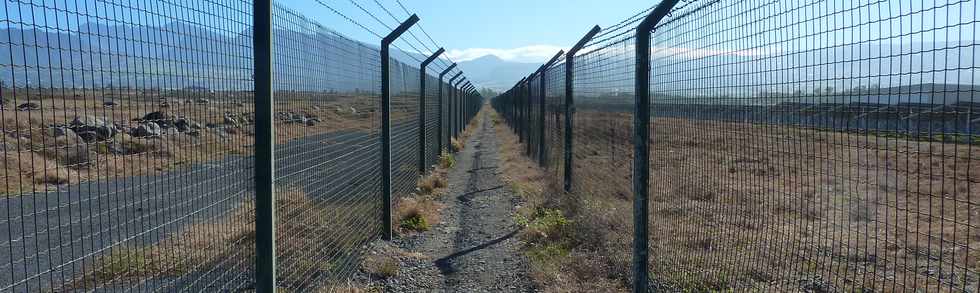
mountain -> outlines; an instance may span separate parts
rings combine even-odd
[[[17,86],[90,88],[95,87],[175,88],[200,87],[216,90],[250,90],[252,71],[251,33],[247,30],[236,33],[182,23],[170,23],[159,26],[136,26],[87,23],[73,31],[6,28],[0,30],[0,39],[6,42],[0,47],[0,84]],[[273,51],[275,55],[275,85],[277,89],[352,92],[375,92],[380,85],[378,45],[352,40],[327,28],[318,26],[314,29],[300,30],[276,26],[273,31]],[[393,69],[402,69],[417,72],[417,61],[426,57],[392,48],[391,55],[394,60]]]
[[[487,55],[476,59],[460,62],[459,66],[472,81],[476,86],[490,88],[499,91],[504,91],[508,89],[521,79],[541,66],[541,64],[513,62],[503,60],[494,55]]]

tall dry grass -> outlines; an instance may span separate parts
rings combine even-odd
[[[651,129],[650,260],[651,286],[672,290],[852,291],[863,290],[890,292],[924,291],[955,292],[978,286],[980,265],[980,171],[980,149],[951,143],[911,141],[900,138],[787,127],[666,118],[654,119]],[[520,181],[541,183],[524,184],[548,194],[536,202],[533,195],[529,205],[559,208],[571,220],[573,247],[540,279],[549,291],[575,291],[563,284],[596,283],[596,275],[622,289],[630,278],[632,227],[632,167],[631,116],[627,113],[579,111],[576,116],[573,193],[562,194],[549,187],[562,179],[539,175],[533,163],[505,163],[505,174]],[[519,162],[522,147],[508,129],[498,128],[504,156]],[[576,260],[576,252],[583,252],[584,259]]]
[[[142,247],[117,247],[105,252],[92,264],[96,266],[63,289],[70,290],[94,289],[101,286],[124,284],[158,278],[164,279],[219,270],[247,272],[254,269],[255,247],[255,204],[253,200],[246,200],[237,207],[222,215],[209,219],[204,219],[182,228],[177,232],[154,244]],[[373,240],[379,231],[365,230],[365,227],[379,227],[371,213],[379,209],[378,204],[327,202],[311,198],[298,188],[287,187],[278,191],[276,202],[277,273],[282,287],[304,288],[318,284],[308,284],[317,276],[343,271],[347,260],[345,255],[355,254],[363,244]]]

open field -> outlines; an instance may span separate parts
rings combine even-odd
[[[6,89],[5,103],[0,112],[2,134],[0,143],[5,184],[0,185],[0,193],[10,195],[53,190],[58,186],[100,179],[156,174],[182,165],[218,160],[227,155],[250,153],[254,138],[254,118],[251,93],[231,92],[135,90],[128,91],[56,90],[33,90],[10,93],[10,89]],[[376,113],[377,97],[301,92],[277,92],[276,121],[277,142],[282,143],[305,136],[341,131],[377,132],[379,119]],[[395,124],[414,117],[415,105],[405,98],[393,99],[392,120]]]
[[[980,206],[980,150],[972,145],[911,141],[897,138],[754,124],[671,118],[654,118],[651,130],[651,277],[657,286],[696,290],[735,288],[745,289],[830,291],[868,289],[893,293],[923,288],[932,291],[956,291],[977,286],[980,263]],[[620,113],[582,111],[576,114],[574,207],[587,216],[590,243],[616,267],[629,268],[631,226],[631,115]],[[628,280],[629,272],[609,272],[623,280]]]
[[[224,236],[201,243],[214,247],[196,249],[223,259],[221,264],[181,252],[190,249],[170,244],[195,245],[186,234],[211,222],[209,234],[237,233],[242,223],[232,222],[250,202],[254,170],[251,146],[254,141],[250,105],[240,105],[230,98],[209,97],[207,102],[168,101],[168,107],[152,108],[162,102],[135,103],[120,98],[111,108],[89,98],[88,106],[55,104],[72,99],[50,98],[36,100],[42,108],[29,111],[3,109],[6,194],[0,201],[0,248],[6,252],[0,260],[0,270],[11,272],[0,276],[0,290],[45,290],[50,285],[104,289],[161,288],[207,288],[214,279],[249,287],[251,264],[225,255],[248,253],[247,246],[237,246]],[[377,207],[363,207],[379,203],[378,123],[371,97],[327,96],[305,93],[280,93],[276,107],[276,173],[280,183],[291,186],[289,195],[302,192],[316,209],[341,207],[358,224],[320,217],[332,230],[315,235],[344,238],[343,245],[355,245],[379,233],[371,229],[333,233],[342,227],[378,227]],[[180,119],[189,119],[202,125],[201,129],[177,130],[175,125],[157,135],[136,136],[120,131],[108,139],[77,138],[69,141],[54,138],[52,130],[72,123],[76,109],[83,109],[122,130],[150,122],[175,123]],[[280,255],[280,270],[293,270],[282,278],[302,278],[312,271],[303,262],[315,258],[331,267],[329,275],[346,275],[354,259],[349,249],[303,250]],[[414,105],[403,101],[394,105],[392,134],[414,138]],[[61,161],[59,157],[69,150],[84,149],[88,161]],[[325,280],[293,280],[287,287],[307,289]],[[415,154],[411,145],[395,145],[394,158]],[[399,159],[396,170],[415,171],[415,159]],[[133,120],[147,115],[143,108],[166,114],[167,119]],[[55,171],[68,175],[55,181],[36,180]],[[288,226],[285,238],[306,233]],[[296,221],[313,214],[300,206]],[[292,205],[298,196],[280,200],[286,205]],[[293,114],[299,114],[310,123],[299,123]],[[127,151],[136,146],[141,151]]]

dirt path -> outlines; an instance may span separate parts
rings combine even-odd
[[[396,241],[396,244],[417,258],[416,263],[402,261],[402,271],[398,276],[388,280],[384,286],[386,292],[535,292],[528,275],[527,260],[519,250],[521,244],[516,236],[519,230],[512,217],[517,198],[498,177],[498,144],[489,118],[478,122],[478,128],[466,143],[466,148],[457,154],[457,165],[449,175],[449,192],[440,199],[445,206],[442,212],[442,222],[428,232]]]

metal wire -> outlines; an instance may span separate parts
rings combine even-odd
[[[172,1],[8,1],[0,5],[0,150],[3,166],[0,205],[0,292],[87,291],[243,291],[255,288],[254,97],[251,2],[238,0]],[[382,217],[379,126],[380,52],[376,47],[348,38],[295,11],[276,4],[273,15],[277,212],[277,287],[292,291],[318,291],[351,278],[358,268],[362,246],[380,236]],[[426,127],[426,156],[434,163],[440,153],[434,146],[437,120],[451,109],[438,109],[438,80],[427,74],[426,121],[418,121],[419,69],[407,64],[416,56],[407,53],[402,60],[392,60],[392,138],[395,194],[401,196],[414,192],[418,174],[418,127]],[[326,3],[316,3],[379,38],[379,34]]]
[[[89,290],[106,287],[118,290],[167,290],[173,288],[236,290],[252,282],[252,248],[241,243],[253,221],[247,201],[253,174],[251,157],[232,154],[247,154],[249,123],[232,126],[221,123],[225,110],[233,116],[250,112],[251,84],[249,80],[251,40],[236,35],[249,27],[250,4],[227,0],[186,3],[155,3],[137,6],[127,1],[98,1],[81,5],[57,1],[8,1],[3,3],[0,95],[3,99],[2,121],[4,197],[0,204],[0,291]],[[206,239],[203,235],[219,235],[220,239]]]
[[[976,114],[980,107],[977,78],[976,0],[954,1],[682,1],[653,31],[651,57],[650,219],[650,289],[659,291],[972,292],[980,287],[978,226],[980,139]],[[604,276],[572,273],[561,280],[585,283],[612,278],[628,285],[629,271],[612,269],[630,266],[633,134],[635,16],[594,38],[575,58],[572,192],[557,197],[555,206],[570,213],[577,234],[571,254],[585,265],[606,268]],[[497,97],[492,104],[531,149],[543,146],[552,152],[563,129],[549,118],[543,140],[536,131],[534,78]],[[564,87],[555,74],[547,80],[548,115],[564,115],[556,98]],[[561,182],[563,174],[550,172],[549,182]],[[554,263],[576,267],[557,257]],[[561,158],[550,154],[537,161]]]

